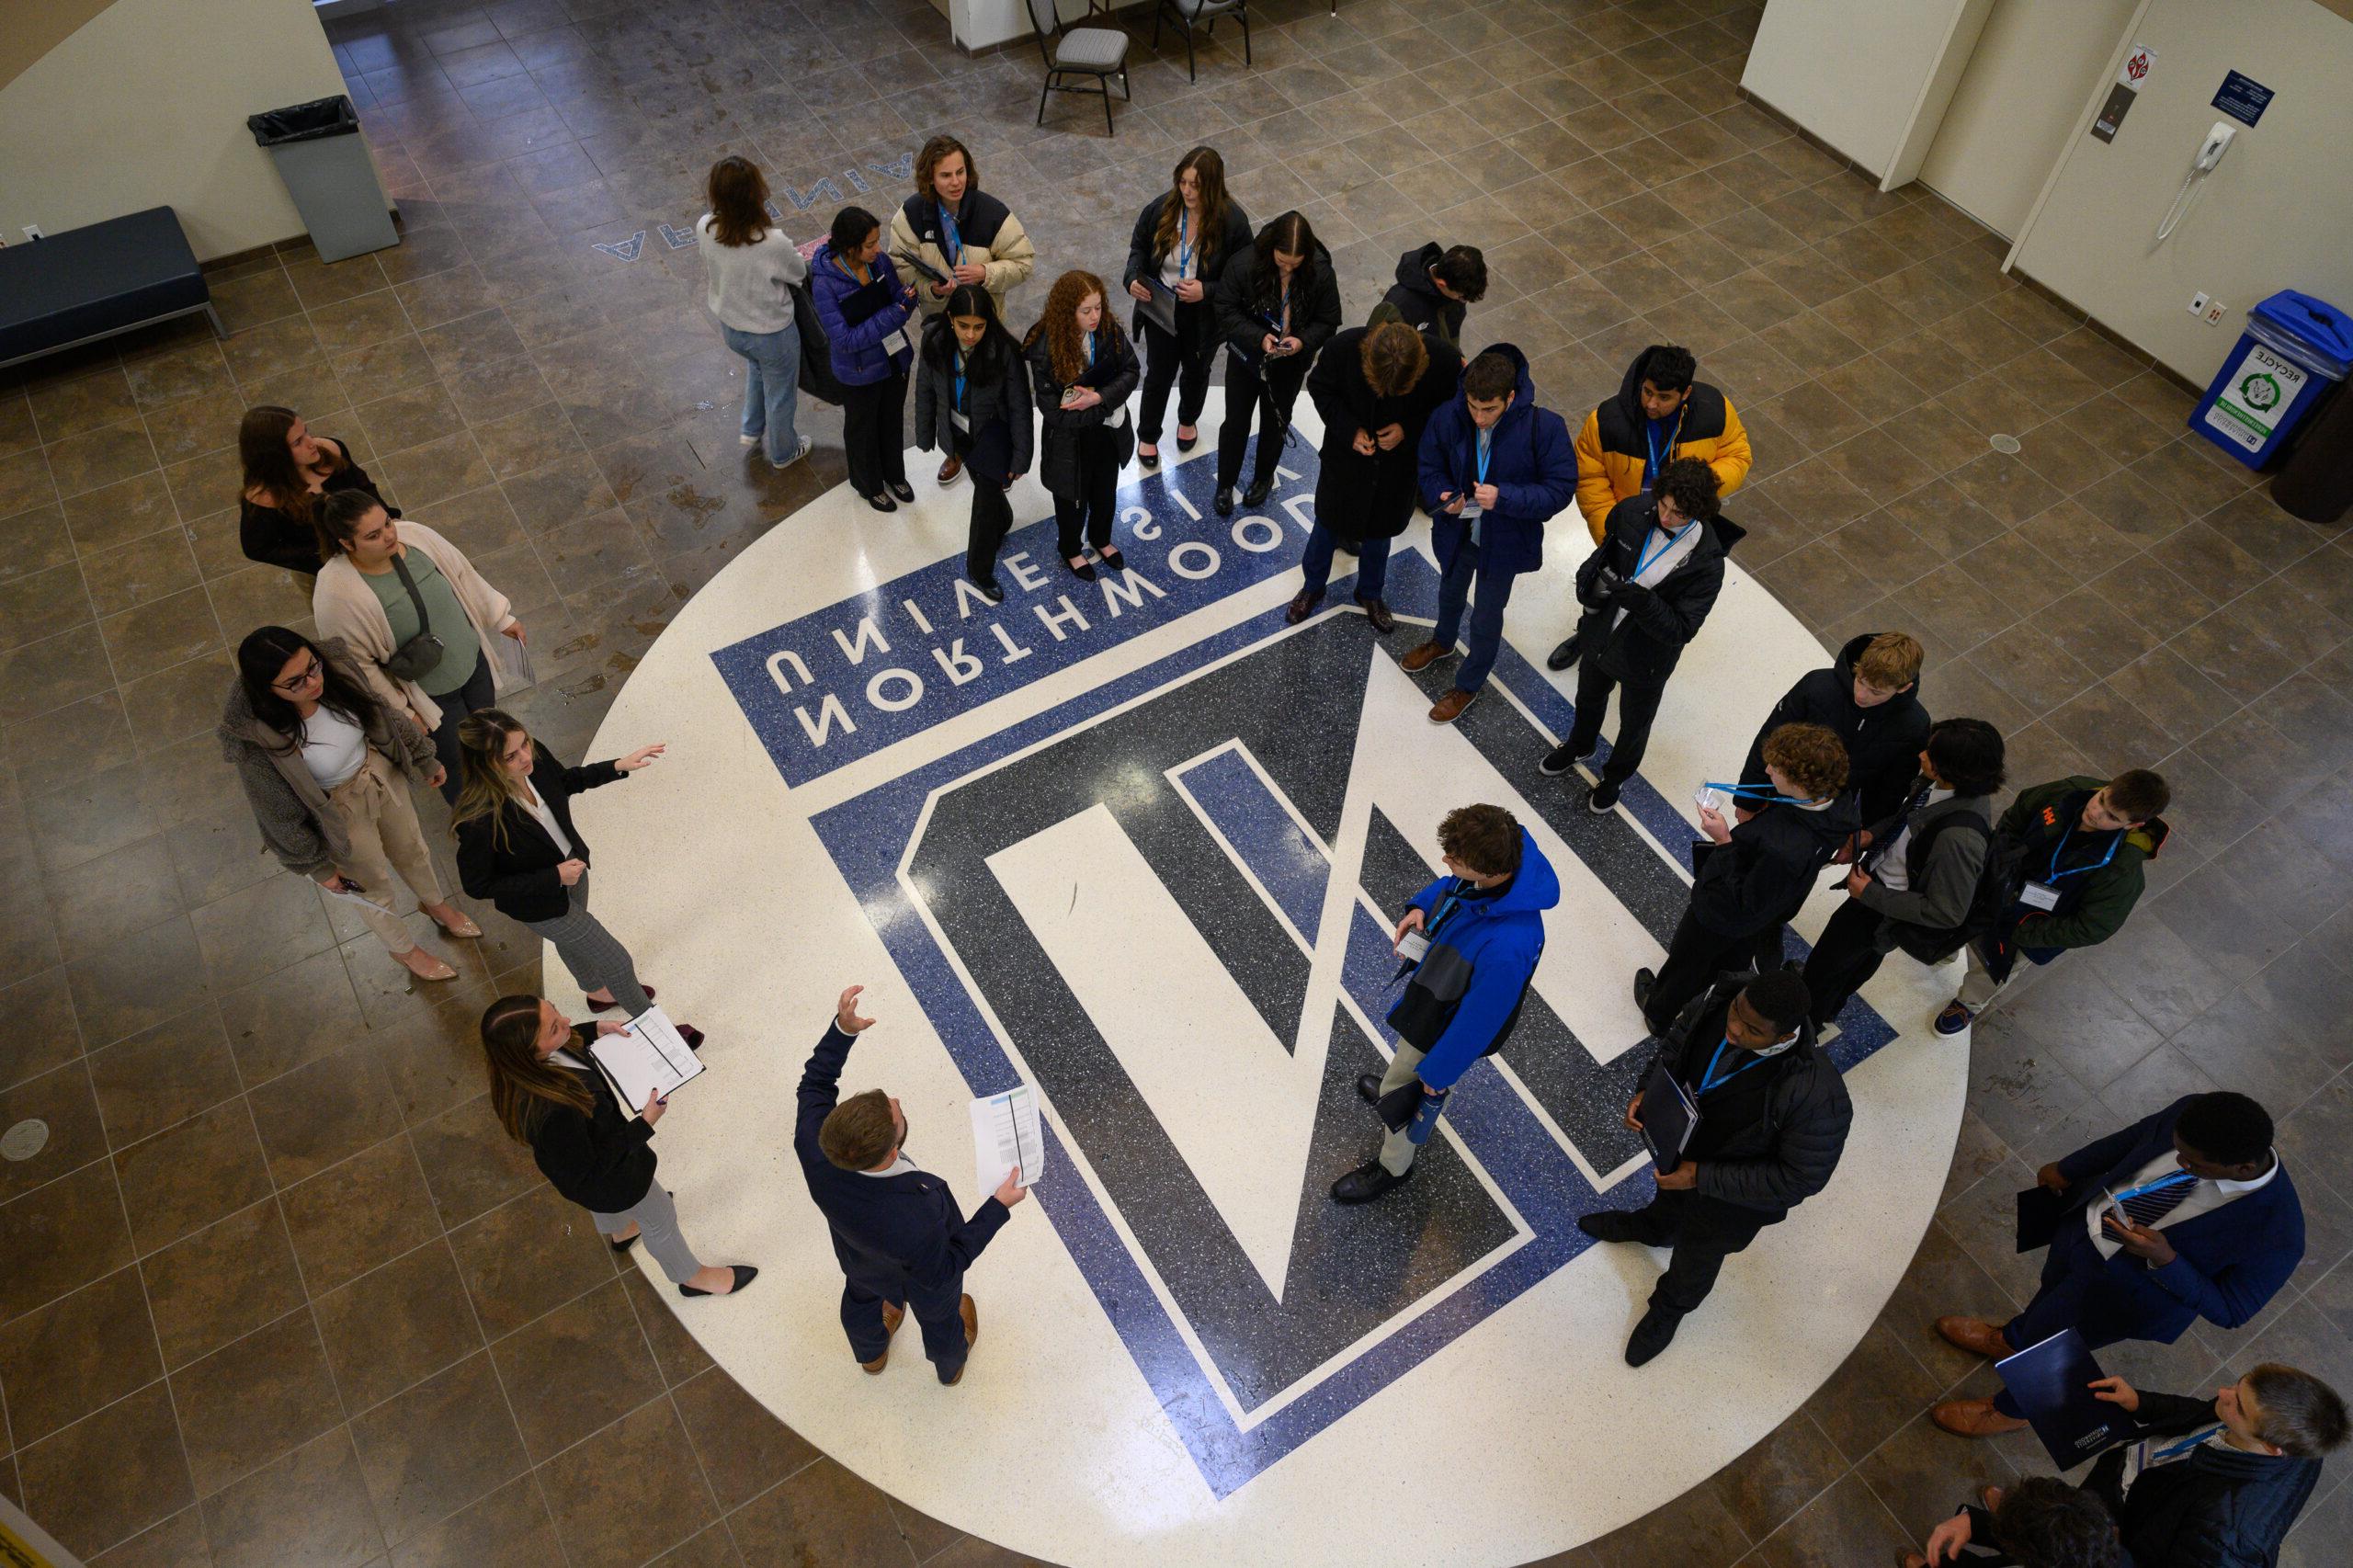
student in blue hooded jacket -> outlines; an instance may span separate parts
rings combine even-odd
[[[1560,881],[1552,866],[1507,811],[1492,804],[1472,804],[1451,810],[1439,824],[1438,842],[1447,873],[1417,893],[1395,929],[1396,949],[1412,968],[1403,994],[1386,1019],[1397,1034],[1394,1055],[1385,1074],[1360,1074],[1358,1091],[1379,1109],[1389,1131],[1376,1159],[1339,1177],[1330,1192],[1343,1205],[1371,1201],[1411,1177],[1416,1154],[1435,1129],[1453,1084],[1482,1057],[1501,1050],[1513,1029],[1544,945],[1543,914],[1560,902]]]
[[[1419,444],[1419,492],[1432,526],[1432,544],[1442,573],[1438,618],[1429,640],[1406,653],[1399,662],[1412,675],[1453,653],[1466,603],[1471,607],[1467,650],[1452,687],[1428,711],[1432,722],[1451,723],[1477,699],[1500,648],[1504,613],[1516,575],[1541,568],[1544,524],[1569,505],[1575,494],[1576,460],[1569,430],[1560,414],[1538,407],[1526,358],[1515,346],[1498,343],[1472,360],[1464,372],[1459,396],[1430,417]]]

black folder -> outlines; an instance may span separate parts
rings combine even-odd
[[[2063,1195],[2038,1185],[2016,1194],[2016,1250],[2022,1254],[2045,1247],[2054,1241],[2071,1206]]]
[[[2059,1469],[2064,1471],[2086,1460],[2131,1432],[2131,1425],[2121,1407],[2098,1401],[2087,1385],[2105,1376],[2078,1331],[2072,1327],[1997,1361],[1995,1369]]]
[[[879,271],[870,282],[855,289],[841,299],[841,311],[845,324],[858,325],[893,302],[895,295],[885,278]]]
[[[1695,1100],[1670,1069],[1667,1051],[1661,1051],[1645,1076],[1639,1116],[1643,1138],[1658,1170],[1670,1171],[1681,1163],[1684,1152],[1701,1118]]]

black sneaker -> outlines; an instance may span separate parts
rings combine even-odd
[[[1392,1176],[1377,1159],[1343,1176],[1331,1187],[1331,1197],[1343,1205],[1361,1204],[1377,1199],[1394,1187],[1411,1179],[1415,1167],[1409,1166],[1404,1176]]]
[[[1588,746],[1582,752],[1574,751],[1570,743],[1565,741],[1547,754],[1540,763],[1539,772],[1547,777],[1558,777],[1568,773],[1577,764],[1587,761],[1597,748],[1597,742]]]
[[[1605,779],[1596,783],[1589,791],[1586,808],[1595,815],[1607,814],[1615,809],[1620,800],[1620,787]]]
[[[998,580],[992,576],[985,578],[973,577],[969,579],[981,596],[993,605],[1003,603],[1006,595]]]

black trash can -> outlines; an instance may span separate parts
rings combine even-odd
[[[2328,401],[2304,425],[2289,457],[2270,486],[2275,502],[2292,516],[2315,524],[2333,524],[2353,510],[2353,397],[2341,383]]]
[[[394,245],[400,242],[371,159],[360,134],[357,113],[348,97],[338,96],[248,116],[247,124],[257,144],[268,150],[322,260],[334,261]]]

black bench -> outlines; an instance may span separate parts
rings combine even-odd
[[[158,207],[0,250],[0,368],[199,311],[209,317],[217,335],[227,335],[210,302],[205,279],[173,209]]]

